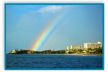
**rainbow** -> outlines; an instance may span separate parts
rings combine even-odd
[[[55,29],[60,23],[61,22],[62,22],[67,13],[66,11],[64,12],[63,12],[55,17],[48,25],[45,29],[42,30],[44,31],[42,31],[33,45],[30,49],[31,50],[35,51],[39,51],[44,44],[45,42],[49,37]]]

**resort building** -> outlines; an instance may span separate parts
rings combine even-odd
[[[96,42],[98,43],[84,43],[84,45],[75,45],[67,46],[67,48],[66,53],[71,52],[73,51],[71,50],[75,50],[76,48],[76,50],[80,49],[84,50],[88,50],[88,48],[95,49],[93,48],[98,48],[102,47],[102,43],[100,42]]]
[[[70,46],[67,46],[67,50],[71,49],[70,48]]]
[[[84,45],[70,45],[72,46],[67,46],[67,48],[66,53],[71,52],[73,52],[73,50],[77,49],[75,50],[82,49],[83,50],[84,49]]]
[[[89,48],[93,49],[96,48],[102,47],[102,43],[100,42],[96,42],[98,43],[84,43],[84,48],[88,49]]]
[[[84,49],[84,46],[82,45],[72,45],[71,44],[70,49]]]
[[[84,45],[70,45],[72,46],[67,46],[67,50],[76,49],[84,49]]]

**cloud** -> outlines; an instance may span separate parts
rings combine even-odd
[[[55,13],[67,7],[70,7],[68,6],[45,6],[47,7],[43,7],[37,12],[44,13]]]

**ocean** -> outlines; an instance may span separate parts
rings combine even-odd
[[[37,54],[38,55],[34,54],[6,54],[6,61],[5,68],[8,69],[12,69],[10,70],[15,69],[19,69],[17,70],[21,69],[25,69],[26,70],[31,69],[35,70],[34,69],[38,70],[37,69],[43,70],[42,69],[46,70],[44,69],[50,69],[48,70],[53,69],[62,69],[60,70],[65,69],[70,69],[68,70],[73,69],[75,70],[80,69],[101,69],[103,68],[102,64],[103,66],[102,61],[102,56],[96,55],[54,55],[40,54],[41,55]]]

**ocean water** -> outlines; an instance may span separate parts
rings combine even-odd
[[[102,69],[102,56],[92,55],[45,55],[47,54],[43,55],[39,55],[27,54],[15,54],[11,55],[7,54],[6,57],[6,69]]]

